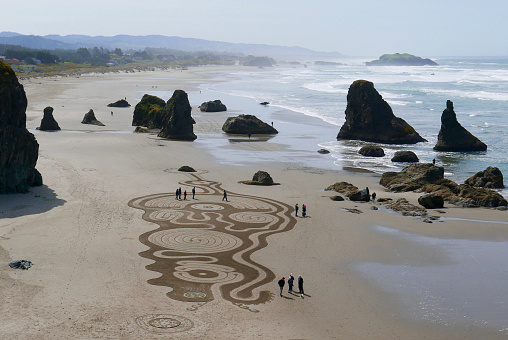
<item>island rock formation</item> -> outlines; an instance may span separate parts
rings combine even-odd
[[[495,167],[490,167],[490,166],[484,170],[477,173],[470,178],[466,179],[465,184],[475,187],[494,188],[504,188],[504,184],[503,175],[499,168]]]
[[[39,146],[33,134],[26,129],[26,116],[27,98],[23,87],[19,82],[14,72],[10,66],[0,60],[0,193],[27,193],[30,186],[38,186],[42,185],[42,176],[35,168],[37,162]]]
[[[236,117],[229,117],[223,125],[222,130],[227,133],[234,134],[276,134],[279,132],[270,125],[262,121],[253,115],[248,115],[242,114]]]
[[[110,107],[129,107],[131,106],[124,98],[113,103],[108,104],[107,106]]]
[[[195,122],[191,115],[192,109],[189,102],[187,93],[182,90],[175,90],[172,97],[168,101],[165,106],[162,113],[163,118],[162,125],[162,129],[158,135],[158,137],[178,140],[187,140],[191,141],[196,139],[197,137],[193,132],[193,125]]]
[[[446,104],[447,108],[443,112],[441,118],[441,128],[438,135],[438,140],[433,150],[440,151],[464,152],[473,151],[484,151],[487,149],[487,145],[482,142],[463,127],[457,120],[452,101],[448,100]]]
[[[54,108],[48,106],[48,107],[45,108],[43,112],[44,114],[40,125],[41,126],[36,129],[43,131],[54,131],[61,130],[58,124],[54,118],[53,115]]]
[[[145,94],[142,98],[140,102],[136,105],[134,110],[133,117],[132,126],[141,126],[145,127],[149,129],[161,129],[163,124],[163,113],[166,102],[162,99],[156,96]]]
[[[419,159],[415,153],[411,151],[396,151],[394,155],[391,160],[393,162],[410,162],[412,163],[419,162]]]
[[[373,145],[366,145],[362,147],[358,152],[360,154],[367,157],[382,157],[385,155],[384,151],[381,147]]]
[[[402,119],[395,116],[391,108],[374,87],[373,83],[365,80],[356,80],[350,87],[347,95],[346,120],[337,136],[337,140],[348,139],[359,140],[378,143],[393,144],[413,144],[426,141],[407,123]]]
[[[94,112],[91,108],[84,116],[84,117],[81,123],[84,124],[88,124],[100,126],[105,126],[104,124],[96,119]]]
[[[435,66],[439,65],[431,59],[426,59],[406,53],[396,53],[394,54],[385,54],[381,56],[378,60],[374,60],[370,62],[366,62],[366,66],[424,66],[426,65]]]
[[[202,103],[199,107],[201,112],[216,112],[227,111],[227,107],[219,100],[213,100],[215,101],[210,101]]]

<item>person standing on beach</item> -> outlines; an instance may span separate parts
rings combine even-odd
[[[181,187],[177,190],[179,190],[178,199],[181,200],[182,191]]]
[[[278,283],[278,284],[280,288],[280,296],[282,296],[283,288],[285,284],[285,277],[281,277],[283,278],[279,280]]]
[[[186,189],[184,192],[184,200],[186,200],[187,194]]]
[[[178,199],[179,193],[179,189],[177,188],[175,192],[175,199]]]
[[[299,293],[300,293],[302,297],[302,299],[304,294],[303,283],[303,279],[300,274],[298,280],[298,282]]]
[[[227,197],[227,193],[225,189],[223,193],[223,197],[222,201],[228,201]]]
[[[305,217],[306,217],[306,206],[307,205],[303,204],[302,209],[302,216]]]
[[[433,166],[435,166],[435,162],[436,162],[434,158],[432,162]]]
[[[192,199],[195,199],[195,187],[193,187],[192,190]]]
[[[372,194],[372,199],[374,202],[376,198],[376,194],[374,191]]]
[[[113,116],[113,111],[111,111],[111,116]]]
[[[291,273],[289,277],[288,278],[288,293],[292,293],[293,292],[294,278],[293,274]]]
[[[298,203],[296,203],[295,208],[295,214],[296,218],[298,216],[298,212],[299,206],[298,208]]]

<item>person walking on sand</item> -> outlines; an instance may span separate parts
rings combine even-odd
[[[306,206],[307,205],[303,204],[302,209],[302,216],[305,217],[306,217]]]
[[[296,218],[298,216],[298,212],[299,206],[298,208],[298,203],[296,203],[295,208],[295,214]]]
[[[291,273],[289,277],[288,278],[288,293],[293,293],[294,277],[292,273]]]
[[[179,190],[178,199],[181,200],[182,190],[180,186]]]
[[[372,194],[372,199],[374,203],[376,198],[376,194],[374,191]]]
[[[228,201],[227,197],[227,193],[225,189],[223,193],[223,197],[222,201]]]
[[[278,283],[278,284],[280,288],[280,296],[282,296],[283,288],[285,284],[285,277],[281,277],[283,278],[279,280]]]
[[[186,200],[187,194],[186,190],[184,190],[184,200]]]
[[[302,299],[304,294],[303,283],[303,279],[300,274],[298,280],[298,282],[299,294],[300,292]]]
[[[195,187],[193,187],[192,190],[192,199],[195,199]]]
[[[175,199],[178,199],[179,193],[179,189],[177,188],[175,192]]]
[[[111,116],[113,116],[113,111],[111,111]]]

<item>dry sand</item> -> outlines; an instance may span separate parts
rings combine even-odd
[[[370,209],[371,205],[351,202],[332,202],[324,188],[338,181],[348,181],[360,187],[367,186],[381,197],[405,197],[416,204],[417,194],[410,193],[398,194],[385,192],[378,184],[377,175],[338,170],[326,170],[299,166],[285,159],[262,166],[281,185],[269,187],[249,186],[237,183],[252,177],[258,166],[229,166],[215,163],[213,157],[195,143],[160,140],[155,135],[130,133],[133,108],[109,108],[105,105],[125,97],[134,106],[145,91],[156,89],[171,91],[177,88],[196,92],[197,83],[208,81],[192,70],[182,72],[173,70],[130,74],[85,75],[78,77],[34,79],[24,81],[29,103],[27,111],[27,127],[32,130],[39,126],[44,106],[54,106],[54,115],[63,132],[34,132],[41,147],[37,167],[43,176],[44,186],[32,188],[29,194],[4,195],[0,197],[0,317],[0,339],[237,339],[456,339],[503,338],[498,330],[457,323],[450,325],[425,321],[402,314],[398,297],[384,291],[353,271],[352,264],[362,262],[391,263],[395,261],[390,251],[399,241],[376,234],[371,228],[378,224],[429,236],[508,240],[508,226],[455,221],[427,224],[417,219]],[[127,206],[133,198],[166,192],[171,198],[180,181],[190,180],[185,174],[166,170],[187,165],[207,172],[200,175],[204,180],[220,182],[234,202],[234,193],[270,199],[291,206],[297,203],[308,205],[308,218],[297,218],[293,229],[270,236],[266,247],[255,252],[251,258],[275,274],[277,278],[261,287],[274,295],[270,302],[249,306],[260,312],[253,312],[235,305],[215,292],[215,299],[204,305],[172,299],[166,296],[170,288],[146,283],[161,274],[144,268],[154,262],[138,254],[149,248],[139,241],[141,235],[159,227],[142,219],[143,211]],[[220,129],[226,114],[201,113],[194,107],[195,133],[215,134],[215,138],[223,138]],[[279,297],[276,280],[291,273],[304,276],[307,296],[303,299],[284,290],[284,298]],[[446,216],[505,221],[506,212],[483,209],[461,209],[452,206],[445,208]],[[163,333],[172,329],[151,327],[148,320],[161,315],[173,315],[190,329],[175,333]],[[269,152],[285,149],[275,139],[270,143],[231,143],[231,148]],[[80,124],[82,117],[91,108],[106,127],[99,127]],[[35,266],[26,271],[10,269],[6,263],[18,259],[32,260]],[[206,198],[198,192],[197,199],[220,203],[220,197]],[[439,259],[421,257],[422,264],[432,264]],[[362,214],[346,212],[340,208],[357,208]]]

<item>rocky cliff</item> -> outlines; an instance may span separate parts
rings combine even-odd
[[[374,87],[373,83],[365,80],[356,80],[350,87],[347,95],[346,120],[339,133],[336,139],[349,139],[388,144],[413,144],[426,141],[407,123],[402,119],[395,116],[391,108]]]
[[[27,98],[23,87],[19,82],[14,72],[9,65],[0,61],[0,193],[6,193],[27,192],[30,186],[42,185],[42,177],[39,172],[35,169],[38,157],[38,150],[39,146],[33,134],[29,133],[26,128],[26,116]]]
[[[197,138],[193,131],[193,125],[195,122],[191,115],[191,107],[188,98],[187,93],[182,90],[175,90],[173,95],[166,104],[162,114],[163,116],[162,129],[158,136],[164,138],[180,140],[194,140]]]

